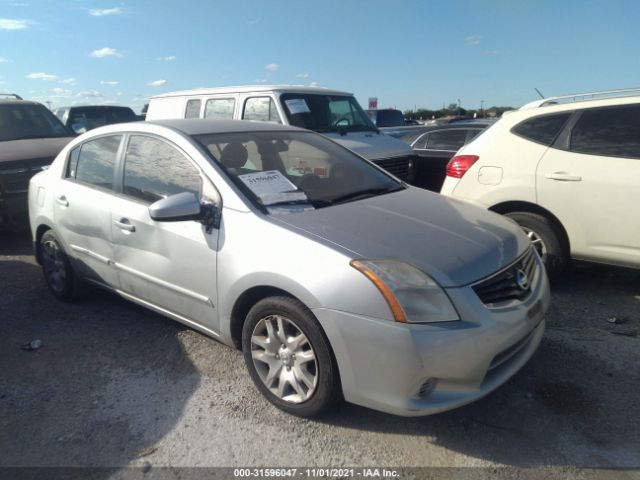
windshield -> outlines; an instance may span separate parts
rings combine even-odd
[[[404,189],[403,185],[369,163],[344,148],[321,136],[305,132],[243,132],[233,133],[196,135],[195,139],[207,148],[216,162],[221,165],[228,175],[253,202],[273,213],[325,207]]]
[[[17,103],[0,105],[0,141],[7,141],[24,139],[39,138],[62,137],[70,136],[70,133],[58,119],[48,110],[44,106],[36,104],[19,104]]]
[[[376,131],[376,128],[357,102],[354,97],[316,94],[284,94],[280,97],[290,124],[299,127],[322,133],[333,132],[341,133],[363,131]]]
[[[79,128],[83,127],[88,130],[102,126],[111,124],[128,122],[137,120],[136,116],[130,108],[124,107],[113,107],[108,106],[104,107],[76,108],[71,109],[67,123],[68,126]]]

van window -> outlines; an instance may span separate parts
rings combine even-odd
[[[235,104],[235,98],[214,98],[207,100],[205,107],[205,112],[204,116],[207,118],[218,119],[233,119]]]
[[[185,114],[185,118],[200,118],[201,99],[192,99],[187,101],[186,109]]]
[[[570,150],[576,152],[596,155],[640,158],[640,106],[625,107],[585,110],[571,132]]]
[[[252,97],[245,100],[244,110],[242,118],[245,120],[249,120],[270,122],[277,123],[283,123],[278,112],[275,103],[270,97]]]

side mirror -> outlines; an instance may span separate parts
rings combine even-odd
[[[71,127],[74,132],[75,133],[79,135],[86,132],[87,131],[86,126],[82,123],[76,123],[71,126]]]
[[[173,195],[155,202],[149,206],[149,214],[153,220],[166,222],[175,221],[198,220],[201,216],[201,206],[196,195],[190,192],[185,192]]]
[[[207,233],[211,233],[215,229],[220,228],[221,216],[220,208],[215,205],[208,203],[201,205],[196,195],[190,192],[182,192],[157,201],[150,205],[148,209],[151,218],[156,221],[167,222],[195,220],[199,220],[205,226]]]

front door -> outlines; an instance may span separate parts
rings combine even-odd
[[[217,309],[216,266],[218,230],[207,233],[205,227],[197,221],[158,222],[151,219],[148,208],[151,203],[171,195],[187,191],[195,193],[199,197],[215,197],[213,187],[189,158],[174,145],[153,136],[138,134],[128,137],[122,174],[121,195],[113,202],[112,215],[113,241],[115,253],[115,265],[119,278],[122,291],[155,307],[201,325],[214,332],[218,331]]]

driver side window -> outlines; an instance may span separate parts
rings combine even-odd
[[[156,138],[142,135],[132,135],[128,142],[125,160],[123,183],[123,193],[144,202],[151,203],[177,193],[191,192],[200,197],[202,181],[199,171],[184,155],[175,148],[167,143]]]

